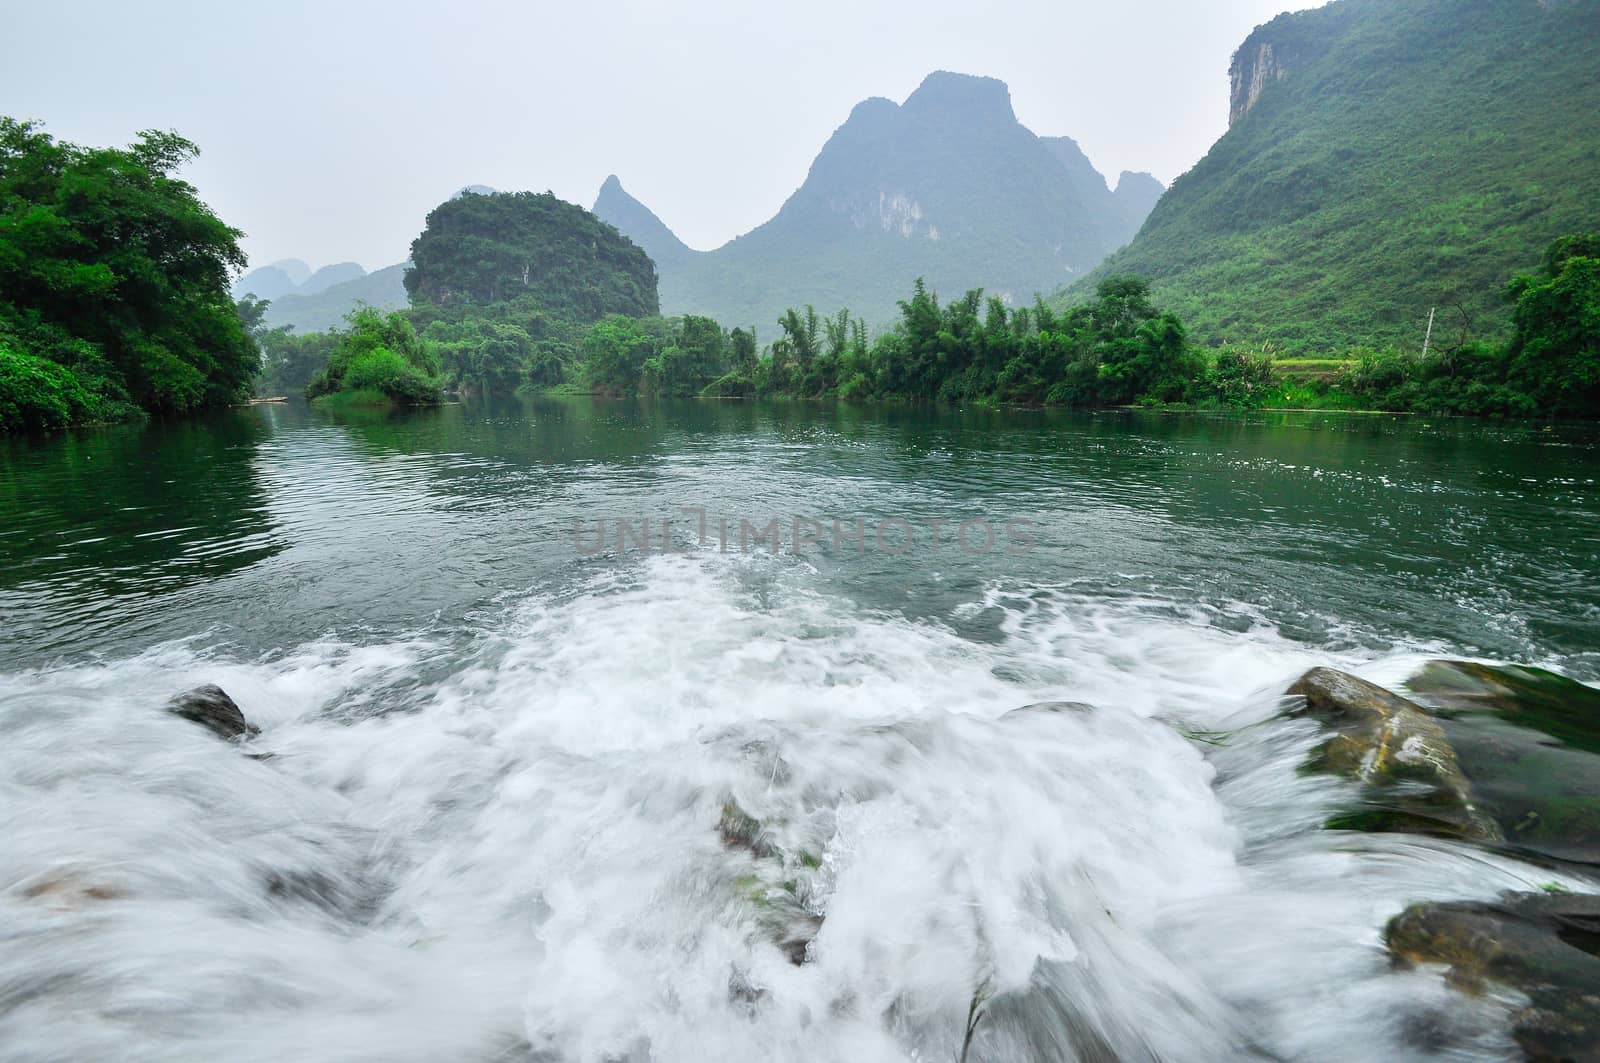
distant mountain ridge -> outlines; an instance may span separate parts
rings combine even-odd
[[[265,323],[272,328],[291,325],[297,333],[320,332],[341,325],[346,315],[359,304],[364,303],[385,310],[401,309],[409,305],[403,283],[403,275],[409,263],[400,263],[334,283],[320,290],[301,290],[272,299],[265,315]]]
[[[409,303],[402,279],[410,261],[368,272],[356,262],[334,263],[313,271],[302,259],[284,259],[251,271],[236,281],[231,289],[236,300],[248,294],[271,301],[264,318],[268,327],[292,326],[297,333],[320,332],[340,325],[352,309],[363,303],[385,310],[404,309]],[[495,195],[497,190],[482,184],[469,184],[454,192],[452,199],[467,195]]]
[[[1533,268],[1553,238],[1600,224],[1600,0],[1338,0],[1319,8],[1279,16],[1253,32],[1236,51],[1230,71],[1230,128],[1194,168],[1174,182],[1130,245],[1112,256],[1095,274],[1135,273],[1150,277],[1157,300],[1178,313],[1201,341],[1270,341],[1292,349],[1331,349],[1356,344],[1421,346],[1430,309],[1438,309],[1434,341],[1495,335],[1508,318],[1500,293],[1513,273]],[[1095,276],[1065,293],[1066,300],[1088,297]]]
[[[242,276],[232,287],[235,300],[249,294],[270,301],[264,319],[268,327],[292,326],[298,333],[325,331],[342,323],[345,316],[359,303],[366,303],[382,309],[398,309],[408,305],[402,280],[406,262],[368,273],[356,262],[330,264],[314,272],[302,260],[288,259],[258,268]]]
[[[846,306],[874,323],[887,324],[919,275],[945,297],[978,287],[1018,304],[1086,273],[1135,233],[1161,188],[1150,175],[1124,174],[1114,192],[1069,138],[1040,138],[1017,122],[1006,85],[996,79],[936,71],[901,104],[879,97],[860,102],[820,150],[805,181],[769,221],[712,252],[690,250],[651,210],[625,192],[614,175],[603,184],[592,211],[645,249],[658,264],[663,313],[704,313],[728,325],[752,325],[769,337],[784,308],[811,303],[824,312]]]

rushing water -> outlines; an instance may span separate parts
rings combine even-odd
[[[1305,667],[1329,663],[1389,683],[1440,654],[1541,664],[1591,682],[1600,677],[1600,436],[1588,428],[1307,415],[1237,418],[569,401],[460,406],[409,415],[335,418],[295,406],[256,407],[209,420],[0,443],[0,1057],[9,1060],[957,1060],[975,993],[984,999],[968,1059],[1503,1059],[1516,994],[1459,994],[1433,970],[1393,971],[1381,945],[1384,922],[1412,900],[1480,897],[1582,877],[1452,842],[1320,830],[1351,784],[1296,770],[1317,737],[1314,724],[1280,718],[1280,692]],[[244,752],[159,709],[169,695],[218,682],[263,730]],[[816,930],[799,965],[778,945],[777,909]],[[732,804],[765,825],[755,850],[718,835]],[[751,534],[778,520],[779,550]],[[1015,711],[1062,700],[1096,708]]]

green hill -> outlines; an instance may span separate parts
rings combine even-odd
[[[647,317],[659,313],[656,270],[646,252],[588,211],[546,193],[499,193],[484,196],[467,192],[439,205],[428,214],[424,231],[411,245],[412,267],[404,273],[404,287],[413,304],[460,310],[474,306],[516,304],[568,321],[589,322],[613,313]]]
[[[1318,9],[1280,16],[1252,33],[1233,57],[1231,127],[1199,164],[1172,185],[1132,243],[1064,295],[1069,302],[1089,295],[1098,276],[1133,272],[1150,278],[1157,301],[1178,313],[1202,342],[1272,340],[1292,350],[1392,343],[1420,346],[1430,307],[1440,310],[1435,336],[1499,336],[1509,316],[1500,294],[1512,273],[1533,268],[1552,239],[1566,233],[1600,228],[1600,0],[1338,0]]]
[[[708,315],[728,325],[754,326],[769,338],[785,308],[811,303],[824,312],[847,306],[874,324],[889,324],[915,277],[949,297],[979,286],[1011,303],[1025,303],[1086,272],[1132,236],[1161,187],[1151,176],[1127,174],[1114,192],[1069,138],[1040,138],[1016,121],[1006,84],[994,79],[936,71],[901,104],[879,97],[860,102],[819,152],[804,183],[769,221],[712,252],[697,252],[683,245],[660,220],[610,177],[595,204],[595,212],[649,251],[660,269],[664,311]]]

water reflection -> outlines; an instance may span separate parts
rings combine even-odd
[[[5,659],[31,662],[206,633],[263,654],[332,632],[360,639],[432,631],[445,640],[470,638],[474,619],[507,595],[570,585],[602,566],[640,563],[630,552],[591,557],[573,544],[574,523],[678,516],[686,505],[738,519],[944,522],[942,547],[901,554],[820,545],[801,559],[824,585],[865,607],[950,624],[978,639],[993,635],[971,603],[1017,588],[1169,603],[1234,629],[1267,624],[1308,645],[1379,652],[1400,642],[1561,665],[1582,675],[1600,673],[1600,513],[1594,428],[1319,414],[1195,415],[771,403],[516,397],[417,411],[326,411],[295,404],[234,411],[203,421],[77,433],[49,440],[0,442],[0,604],[6,611]],[[1037,547],[1025,556],[957,550],[953,526],[964,519],[1032,521]]]
[[[273,432],[268,422],[247,412],[231,412],[204,419],[79,431],[42,439],[0,439],[0,612],[6,619],[5,652],[41,659],[94,640],[113,629],[140,631],[145,607],[153,601],[180,602],[196,587],[213,583],[278,554],[286,545],[274,525],[257,468],[257,449]]]

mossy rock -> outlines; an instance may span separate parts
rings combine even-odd
[[[1600,690],[1545,669],[1513,665],[1490,666],[1474,662],[1441,660],[1430,662],[1404,684],[1416,699],[1442,715],[1461,713],[1490,713],[1522,727],[1540,731],[1567,747],[1600,755]]]
[[[727,849],[747,853],[752,860],[748,870],[734,878],[733,890],[754,911],[756,922],[766,937],[782,951],[793,964],[802,965],[808,957],[809,946],[822,925],[823,918],[812,905],[812,875],[822,863],[816,855],[802,848],[788,853],[773,842],[769,829],[730,798],[724,802],[718,825],[719,838]]]
[[[1304,700],[1294,714],[1313,716],[1335,733],[1310,757],[1305,769],[1343,776],[1365,784],[1360,806],[1329,821],[1329,828],[1418,833],[1483,841],[1499,841],[1502,835],[1494,820],[1479,809],[1471,785],[1442,726],[1420,706],[1380,686],[1331,668],[1315,668],[1302,675],[1285,693]]]
[[[1531,1004],[1514,1015],[1512,1032],[1530,1060],[1600,1060],[1600,896],[1567,894],[1509,893],[1496,902],[1458,902],[1414,904],[1389,922],[1384,941],[1397,965],[1445,964],[1447,981],[1467,993],[1481,993],[1489,981],[1514,988],[1528,995]]]
[[[1548,858],[1588,865],[1600,865],[1600,703],[1600,691],[1545,670],[1518,666],[1492,666],[1456,661],[1432,661],[1405,685],[1438,717],[1483,808],[1496,819],[1508,843]]]

